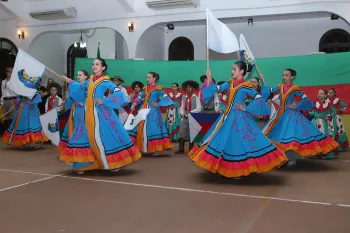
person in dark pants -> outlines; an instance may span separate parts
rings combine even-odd
[[[4,79],[1,83],[1,89],[2,95],[0,101],[0,107],[2,107],[3,113],[3,114],[7,113],[4,118],[5,118],[3,123],[1,124],[1,128],[0,135],[2,135],[7,128],[8,128],[11,123],[14,116],[14,107],[16,107],[18,95],[12,90],[9,88],[8,83],[10,81],[12,73],[13,68],[11,67],[7,67],[6,70],[6,79]]]
[[[185,143],[186,141],[190,141],[190,124],[188,118],[188,114],[193,113],[199,113],[201,110],[201,105],[200,100],[198,96],[194,94],[194,91],[199,88],[199,84],[197,82],[190,80],[188,80],[182,84],[182,88],[186,90],[186,95],[183,96],[182,99],[179,111],[181,118],[181,122],[180,129],[179,133],[180,143],[178,151],[175,152],[175,154],[180,154],[184,153],[184,149]],[[189,149],[190,150],[194,147],[194,143],[190,142]]]
[[[41,96],[42,100],[43,101],[39,103],[38,106],[41,116],[42,115],[45,113],[45,107],[46,101],[48,97],[48,95],[46,93],[47,91],[45,87],[44,86],[40,86],[39,90],[38,90]]]

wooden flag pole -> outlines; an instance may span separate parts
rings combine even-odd
[[[257,72],[259,75],[260,77],[262,73],[261,72],[256,62],[255,61],[255,66],[257,70]],[[263,80],[264,84],[267,85],[265,80]]]
[[[209,49],[207,46],[206,59],[206,67],[208,71],[209,69]]]
[[[0,114],[0,118],[1,118],[7,115],[12,112],[16,109],[16,106],[14,106],[11,108],[5,113],[1,115]]]
[[[51,72],[58,77],[62,79],[61,77],[62,76],[56,73],[56,72],[51,69],[47,67],[46,68],[47,70]]]
[[[209,70],[209,29],[208,14],[208,10],[206,6],[206,34],[207,44],[206,59],[207,63],[206,61],[207,70]]]
[[[58,74],[54,71],[51,69],[47,67],[46,68],[47,70],[51,72],[65,82],[68,82],[72,80],[64,76]]]

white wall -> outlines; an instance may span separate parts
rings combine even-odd
[[[235,33],[238,38],[241,33],[244,35],[255,57],[270,57],[291,56],[308,54],[311,52],[317,52],[319,49],[319,42],[323,34],[332,29],[339,28],[346,30],[350,33],[350,27],[344,20],[331,20],[328,18],[320,18],[318,19],[310,19],[290,20],[255,22],[253,26],[248,26],[247,22],[243,23],[228,24],[229,28]],[[176,38],[182,36],[189,38],[192,42],[194,44],[195,60],[206,60],[206,30],[204,25],[194,26],[184,26],[176,27],[175,23],[175,30],[165,34],[165,43],[166,53],[165,57],[168,57],[167,49],[172,41]],[[230,54],[230,56],[218,54],[213,56],[211,52],[211,59],[227,59],[231,57],[234,58],[238,56]]]
[[[107,29],[96,29],[95,35],[90,38],[87,38],[83,35],[84,41],[88,42],[87,43],[87,47],[88,57],[91,58],[95,58],[97,54],[98,42],[100,42],[100,53],[102,58],[109,59],[114,59],[115,57],[115,39],[116,41],[115,34],[115,30],[105,28]],[[89,36],[92,34],[93,30],[90,30]]]
[[[80,39],[80,32],[50,32],[48,33],[44,33],[38,36],[33,42],[28,51],[30,55],[37,59],[51,69],[60,74],[66,73],[67,67],[67,52],[69,47]],[[110,59],[114,59],[116,48],[116,32],[112,29],[96,29],[95,34],[91,38],[87,38],[83,33],[83,41],[87,43],[88,57],[95,58],[97,54],[97,50],[98,42],[100,42],[100,50],[102,58]],[[118,38],[118,42],[118,43],[122,45],[122,50],[125,55],[125,41],[119,41],[123,38]],[[91,36],[94,30],[85,31],[88,36]],[[44,75],[55,78],[53,75],[48,72]],[[46,83],[47,77],[44,77],[43,83]],[[61,81],[56,78],[57,82],[61,83]]]
[[[120,33],[116,32],[115,33],[115,51],[117,54],[117,59],[120,60],[124,60],[128,59],[128,50],[126,42]]]
[[[157,27],[153,27],[142,35],[137,45],[136,52],[136,58],[143,58],[146,60],[164,60],[165,58],[165,50],[167,50],[167,47],[165,45],[165,30],[162,29]]]
[[[61,34],[57,33],[45,33],[30,47],[29,54],[42,63],[46,65],[46,66],[59,74],[65,74],[65,60],[64,58],[66,54],[66,50],[64,50],[64,38]],[[46,72],[43,78],[43,84],[46,84],[48,77],[54,78],[58,83],[62,84],[63,82],[59,79],[49,72]]]

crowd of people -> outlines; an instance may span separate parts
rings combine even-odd
[[[32,99],[20,96],[5,86],[11,76],[11,69],[7,69],[6,78],[1,85],[2,94],[1,105],[4,113],[8,113],[2,125],[4,130],[3,143],[14,146],[23,147],[30,145],[37,147],[46,140],[41,127],[39,115],[54,109],[70,109],[70,115],[58,146],[59,159],[71,165],[74,170],[81,174],[86,171],[95,169],[117,171],[123,167],[139,160],[142,155],[151,154],[156,155],[173,148],[173,143],[178,142],[179,147],[175,154],[185,154],[185,143],[189,142],[189,158],[198,166],[211,172],[230,178],[237,178],[255,173],[262,173],[277,167],[295,166],[298,158],[334,159],[349,146],[341,116],[347,105],[337,96],[334,88],[319,91],[317,96],[318,100],[315,104],[293,82],[297,75],[296,70],[288,69],[283,71],[281,84],[276,87],[266,86],[265,78],[262,74],[247,81],[245,77],[252,67],[241,60],[232,65],[232,77],[227,81],[215,82],[209,69],[197,80],[187,80],[181,84],[173,83],[171,93],[166,93],[158,84],[161,76],[155,72],[148,72],[145,82],[137,81],[132,83],[132,92],[128,93],[122,85],[124,81],[120,76],[109,77],[104,75],[108,68],[106,61],[99,58],[93,61],[91,76],[87,71],[81,70],[77,72],[77,81],[61,76],[62,80],[68,83],[67,98],[62,100],[62,88],[50,78],[46,87],[42,87],[40,77],[35,82],[38,92]],[[219,115],[216,120],[198,145],[190,141],[190,125],[189,116],[196,113]],[[126,119],[122,117],[123,113],[137,115],[140,109],[149,109],[147,117],[131,130],[126,130],[123,125]],[[271,106],[277,109],[274,114],[270,114]],[[165,118],[161,113],[166,108]],[[301,98],[296,103],[296,97]]]

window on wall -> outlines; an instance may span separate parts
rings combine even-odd
[[[340,29],[332,29],[324,34],[321,39],[320,41],[319,50],[320,52],[331,53],[346,52],[350,51],[350,35],[347,31]]]
[[[190,60],[194,60],[194,47],[192,41],[185,37],[179,37],[175,39],[170,43],[168,51],[168,60],[171,61]]]
[[[5,73],[6,67],[13,67],[15,62],[16,57],[18,50],[15,44],[11,41],[5,38],[0,38],[0,80],[1,80],[5,77]]]
[[[73,43],[69,48],[67,52],[67,77],[74,79],[76,78],[75,69],[74,71],[75,65],[75,59],[79,57],[83,58],[87,58],[87,52],[86,48],[80,48],[79,42],[77,48],[76,46],[75,48]]]

